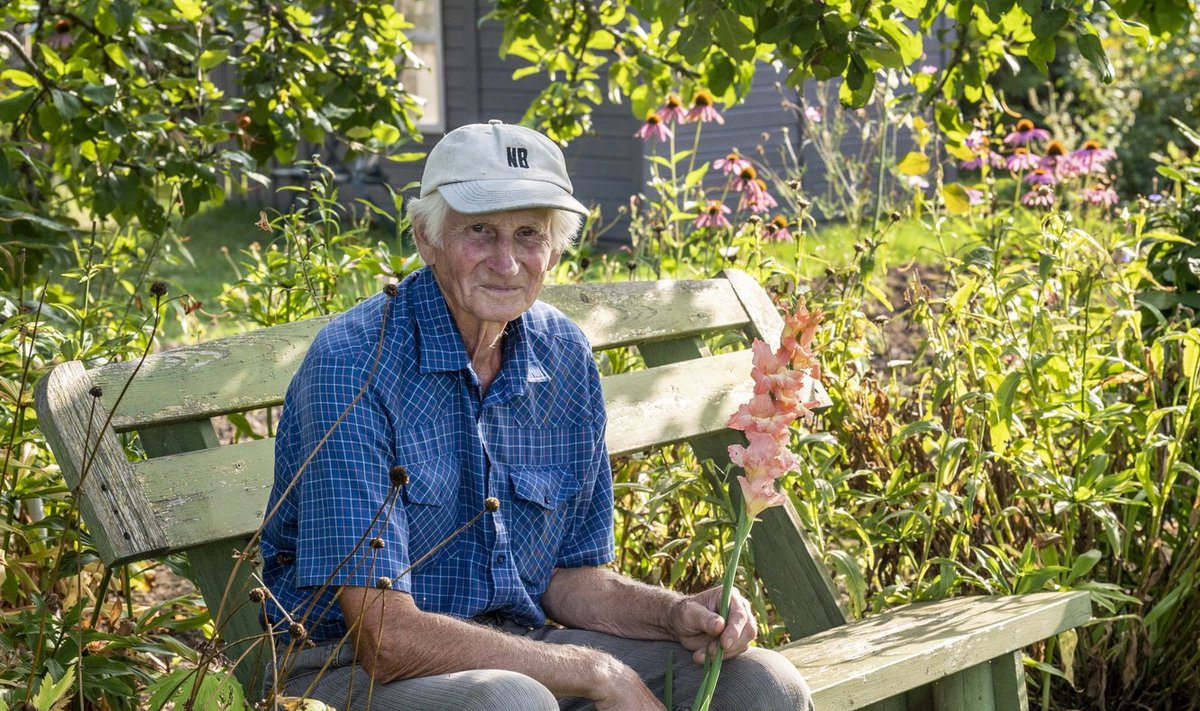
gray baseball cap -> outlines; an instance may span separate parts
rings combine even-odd
[[[589,210],[572,196],[573,189],[561,150],[543,134],[528,128],[492,120],[485,124],[469,124],[447,133],[428,154],[421,184],[421,198],[437,190],[452,209],[461,214],[478,214],[530,208],[555,208],[587,216]]]

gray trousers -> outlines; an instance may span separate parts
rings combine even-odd
[[[546,687],[523,674],[501,670],[475,670],[402,680],[385,684],[374,683],[361,666],[355,664],[352,646],[326,643],[299,652],[286,679],[281,679],[284,695],[312,697],[342,711],[576,711],[595,708],[589,700],[574,698],[556,699]],[[532,629],[509,623],[494,625],[505,632],[549,643],[579,645],[603,650],[635,670],[654,694],[663,699],[668,656],[673,656],[673,710],[689,710],[703,675],[703,666],[694,663],[688,650],[673,642],[629,640],[601,633],[548,626]],[[753,647],[745,653],[724,662],[711,708],[718,711],[813,711],[807,685],[791,663],[779,653]],[[273,676],[268,668],[268,686]]]

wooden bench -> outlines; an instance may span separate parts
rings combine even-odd
[[[220,446],[211,417],[278,405],[314,334],[327,320],[313,319],[185,347],[148,357],[113,409],[136,364],[122,363],[86,370],[79,361],[59,365],[41,380],[36,393],[39,420],[70,486],[79,483],[83,451],[96,451],[82,488],[81,510],[102,560],[108,567],[186,550],[201,592],[219,626],[226,655],[241,660],[235,671],[252,696],[260,663],[254,648],[262,633],[246,591],[256,586],[250,565],[241,565],[233,581],[234,555],[260,526],[272,477],[273,441],[266,439]],[[1086,593],[1041,593],[1017,596],[960,598],[910,606],[857,622],[851,621],[824,565],[807,541],[791,506],[765,511],[752,539],[755,565],[783,622],[797,641],[781,649],[810,680],[818,709],[1013,711],[1027,708],[1021,649],[1088,621],[1091,607]],[[727,464],[726,446],[743,436],[725,428],[726,418],[749,396],[750,350],[710,354],[700,336],[728,330],[777,343],[783,322],[763,289],[744,273],[733,271],[711,280],[548,286],[542,297],[575,319],[599,350],[635,345],[648,368],[604,377],[604,390],[610,416],[607,442],[614,457],[686,440],[700,458]],[[117,434],[136,432],[147,459],[129,462]],[[104,392],[97,400],[88,393],[97,384]]]

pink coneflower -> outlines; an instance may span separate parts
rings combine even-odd
[[[666,141],[670,139],[673,135],[671,131],[665,124],[659,114],[655,112],[648,113],[645,123],[642,126],[634,135],[644,140],[653,140]]]
[[[758,178],[755,168],[747,161],[738,171],[736,176],[732,179],[731,184],[734,190],[745,192],[756,190]]]
[[[977,151],[989,143],[988,132],[980,129],[973,129],[964,140],[964,145],[973,151]]]
[[[986,160],[987,164],[992,168],[1006,168],[1006,163],[1005,158],[1001,155],[991,151],[985,146],[982,151],[976,154],[976,157],[968,161],[964,161],[959,165],[963,169],[968,170],[981,168]]]
[[[964,188],[968,198],[969,205],[974,206],[982,204],[984,201],[984,193],[982,190],[971,188]]]
[[[65,50],[71,46],[74,42],[74,37],[71,33],[71,22],[65,18],[59,18],[55,23],[53,30],[48,39],[46,40],[48,45],[57,50]]]
[[[686,115],[685,120],[690,121],[699,121],[704,122],[715,121],[719,124],[723,124],[724,120],[715,108],[714,101],[711,95],[706,92],[706,91],[697,91],[693,99],[693,105]]]
[[[706,227],[715,228],[728,227],[732,225],[724,215],[731,212],[730,208],[718,200],[708,200],[704,209],[694,223],[696,227],[702,228]]]
[[[1024,180],[1031,185],[1051,185],[1056,184],[1057,180],[1053,173],[1044,168],[1037,168],[1027,175]]]
[[[1050,134],[1046,129],[1036,128],[1032,121],[1028,119],[1020,119],[1016,125],[1015,130],[1004,137],[1004,143],[1008,145],[1024,145],[1033,140],[1044,141],[1050,139]]]
[[[925,177],[918,175],[907,175],[903,177],[904,181],[910,189],[917,190],[924,190],[930,188],[930,183]]]
[[[1055,194],[1052,188],[1047,185],[1039,185],[1028,192],[1021,197],[1022,204],[1032,207],[1037,207],[1050,208],[1055,202]]]
[[[1045,154],[1040,161],[1039,167],[1054,171],[1067,168],[1070,161],[1068,153],[1063,143],[1056,139],[1049,142],[1046,148]]]
[[[758,179],[753,182],[753,188],[743,191],[738,209],[742,211],[748,210],[753,213],[765,213],[778,206],[778,202],[768,193],[765,181]]]
[[[822,120],[822,116],[820,111],[816,107],[809,105],[804,108],[804,116],[810,123],[820,123]]]
[[[922,66],[919,73],[929,75],[936,74],[940,69],[935,65],[931,65],[927,64]]]
[[[729,175],[733,173],[741,173],[747,168],[753,169],[751,163],[735,152],[729,154],[724,158],[714,160],[712,164],[713,168],[722,171],[724,175]]]
[[[1110,149],[1102,147],[1098,141],[1090,139],[1084,143],[1083,147],[1073,152],[1072,157],[1083,173],[1104,173],[1107,162],[1116,158],[1116,152]]]
[[[1103,186],[1093,186],[1082,191],[1082,197],[1085,203],[1092,205],[1106,207],[1111,207],[1117,203],[1119,199],[1118,195],[1111,187]]]
[[[778,215],[770,221],[765,223],[763,227],[763,233],[765,241],[781,242],[794,240],[788,228],[789,226],[788,220],[783,215]]]
[[[1015,173],[1037,168],[1040,163],[1040,158],[1032,154],[1025,147],[1017,147],[1014,151],[1007,159],[1007,169]]]
[[[656,110],[663,122],[670,123],[683,122],[686,118],[686,113],[683,108],[682,103],[678,96],[671,94],[668,97],[664,105]]]

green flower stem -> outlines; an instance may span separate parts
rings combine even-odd
[[[754,520],[748,516],[743,508],[739,516],[735,536],[734,544],[725,573],[719,612],[723,619],[728,617],[730,600],[742,551],[747,540]],[[693,704],[692,711],[708,711],[718,679],[723,658],[723,649],[718,643],[715,655],[706,662],[706,672]]]

